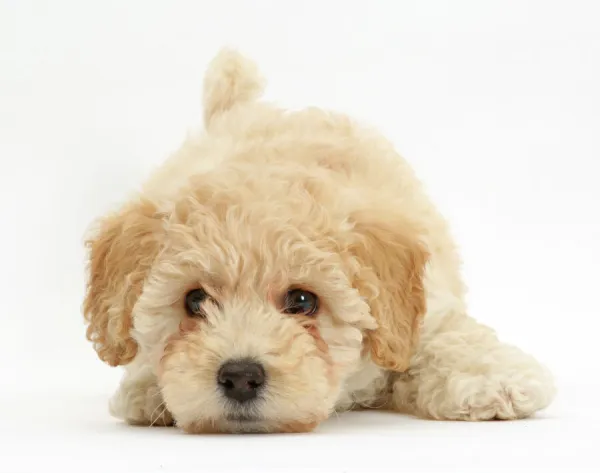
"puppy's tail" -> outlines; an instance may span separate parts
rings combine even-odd
[[[248,59],[234,49],[224,48],[214,57],[205,73],[203,90],[204,100],[204,121],[207,128],[215,117],[231,108],[237,104],[256,100],[260,97],[264,89],[264,81],[255,63]]]

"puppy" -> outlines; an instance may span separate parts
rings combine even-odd
[[[346,116],[317,109],[288,112],[259,100],[264,84],[254,64],[233,50],[222,50],[210,64],[204,80],[204,132],[189,138],[116,213],[102,217],[88,241],[89,274],[84,305],[87,334],[101,360],[112,366],[123,365],[126,373],[110,404],[111,414],[132,424],[175,424],[188,432],[309,432],[334,412],[357,408],[384,408],[432,419],[475,420],[524,418],[549,405],[555,393],[551,376],[536,360],[515,347],[500,343],[493,331],[467,315],[459,257],[445,221],[428,198],[410,167],[380,134],[360,126]]]

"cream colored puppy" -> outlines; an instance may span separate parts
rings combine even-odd
[[[89,281],[84,307],[88,335],[101,359],[112,366],[125,365],[125,377],[110,404],[112,415],[134,424],[175,424],[189,432],[308,432],[334,412],[360,407],[391,409],[429,418],[471,420],[524,418],[547,406],[555,395],[551,377],[534,358],[498,340],[493,331],[467,316],[458,255],[443,218],[429,200],[409,166],[380,134],[357,125],[346,116],[315,109],[287,112],[259,100],[263,85],[255,65],[234,51],[224,50],[212,61],[204,81],[205,133],[189,138],[120,210],[102,218],[89,242]]]

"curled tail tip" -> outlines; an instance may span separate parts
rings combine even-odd
[[[204,77],[204,120],[207,127],[215,116],[225,112],[237,104],[257,100],[263,92],[265,83],[256,64],[233,47],[223,47],[210,62]]]

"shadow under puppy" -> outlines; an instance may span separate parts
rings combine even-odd
[[[144,184],[141,190],[116,212],[101,218],[89,240],[89,276],[84,308],[88,336],[101,359],[112,366],[125,365],[125,375],[109,406],[113,415],[133,424],[176,424],[189,432],[308,432],[334,412],[360,407],[393,409],[429,418],[472,420],[524,418],[549,405],[555,393],[551,377],[536,360],[515,347],[500,343],[493,331],[466,315],[460,260],[445,221],[424,192],[412,170],[385,138],[342,115],[312,108],[291,113],[259,100],[264,85],[254,64],[233,50],[222,50],[211,63],[204,79],[204,132],[190,137]]]

